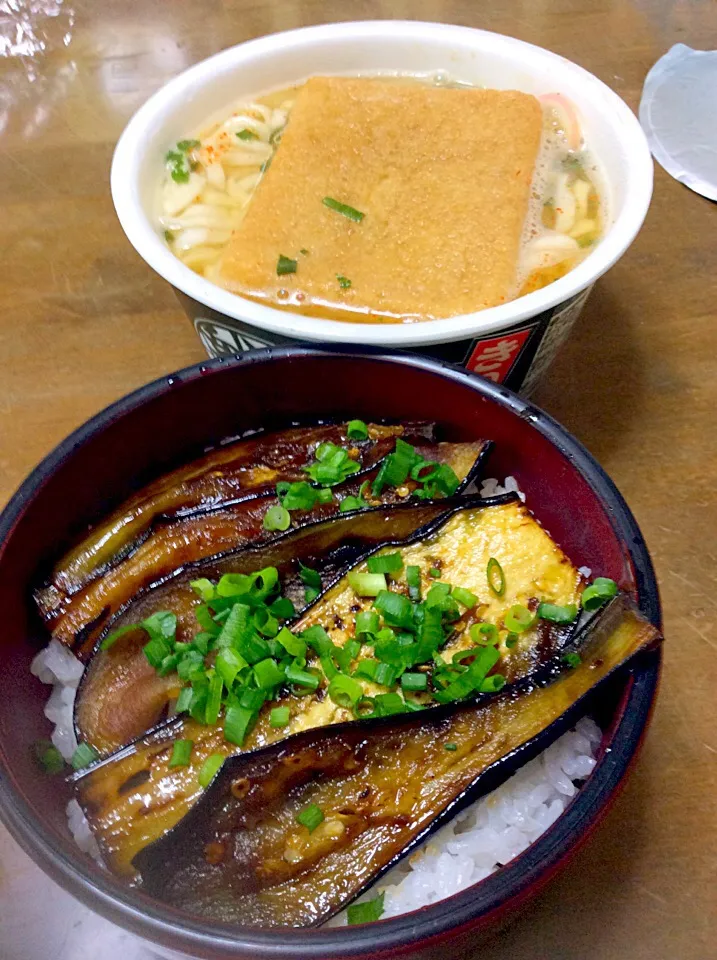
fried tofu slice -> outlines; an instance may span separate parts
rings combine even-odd
[[[426,84],[364,78],[314,77],[300,87],[281,143],[219,265],[217,280],[228,289],[271,306],[288,308],[316,316],[355,321],[414,321],[455,316],[503,303],[514,297],[519,250],[542,128],[542,111],[535,97],[514,91],[432,87]],[[364,215],[358,221],[324,204],[327,197]],[[277,275],[279,256],[297,261],[296,272]]]

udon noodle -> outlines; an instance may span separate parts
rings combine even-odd
[[[252,102],[242,102],[214,117],[197,131],[192,139],[181,141],[168,152],[159,194],[157,218],[169,248],[190,269],[219,284],[219,262],[231,238],[244,217],[259,182],[265,174],[278,147],[299,87],[271,93]],[[541,144],[534,172],[529,208],[523,232],[513,297],[520,296],[541,288],[565,275],[587,256],[600,240],[605,220],[605,198],[599,194],[597,168],[583,140],[577,115],[571,103],[561,94],[549,94],[539,98],[544,115]],[[430,82],[437,85],[465,86],[448,82],[444,74],[426,78],[396,78],[397,82]]]

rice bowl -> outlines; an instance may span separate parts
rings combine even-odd
[[[633,715],[628,721],[618,712],[643,690],[653,690],[656,666],[637,672],[628,690],[616,691],[617,699],[604,702],[600,709],[600,715],[596,717],[604,734],[603,744],[597,754],[597,762],[593,773],[557,822],[548,832],[523,854],[514,859],[503,869],[471,889],[455,895],[444,902],[435,904],[425,910],[404,919],[400,917],[380,922],[380,948],[375,933],[371,934],[368,929],[352,928],[340,933],[344,951],[348,948],[354,950],[362,944],[373,950],[391,951],[399,943],[416,945],[416,937],[425,938],[429,929],[436,930],[435,924],[448,924],[442,929],[452,930],[458,920],[460,911],[468,911],[464,916],[475,915],[475,910],[484,911],[487,903],[493,904],[492,909],[504,901],[506,883],[512,885],[517,883],[519,887],[511,886],[512,890],[525,889],[525,883],[531,883],[539,876],[544,876],[546,867],[555,863],[555,857],[566,841],[570,847],[572,840],[570,831],[576,823],[584,823],[583,817],[587,814],[591,820],[595,817],[596,811],[603,808],[606,797],[614,791],[615,778],[620,779],[628,761],[634,751],[637,740],[635,729],[642,731],[647,713],[642,714],[643,719],[639,720]],[[3,815],[13,831],[45,866],[51,865],[55,875],[64,878],[64,882],[99,909],[125,924],[129,922],[143,933],[171,947],[193,953],[203,951],[202,940],[211,945],[215,952],[219,949],[228,955],[239,956],[255,953],[258,945],[275,951],[279,949],[278,957],[284,949],[295,955],[320,956],[335,953],[338,942],[336,933],[332,933],[330,928],[312,933],[309,938],[299,932],[292,935],[289,942],[285,935],[260,934],[255,935],[243,934],[238,937],[229,933],[224,927],[205,922],[194,928],[185,921],[154,906],[150,906],[146,899],[124,890],[108,874],[99,872],[72,850],[72,845],[69,840],[65,840],[58,818],[64,817],[64,802],[59,803],[59,796],[44,810],[35,798],[32,807],[24,809],[32,809],[31,821],[25,812],[22,821],[16,817],[28,800],[15,795],[14,789],[8,791],[3,781],[2,805]],[[547,438],[543,431],[550,433],[552,426],[547,417],[509,397],[516,411],[508,413],[509,407],[503,407],[507,400],[489,385],[479,384],[456,372],[445,370],[440,373],[441,382],[446,384],[445,391],[431,391],[430,413],[435,413],[449,421],[458,414],[464,405],[457,402],[459,393],[466,402],[470,394],[465,392],[479,390],[482,395],[491,397],[490,406],[493,421],[501,436],[507,437],[506,423],[510,421],[521,434],[546,438],[537,440],[543,467],[549,469],[552,462],[565,463],[563,457]],[[227,396],[225,391],[229,380],[237,366],[241,367],[245,388],[253,392],[255,400],[260,397],[260,380],[256,378],[262,368],[260,360],[248,364],[226,363],[209,366],[210,373],[199,374],[198,368],[193,374],[183,374],[176,378],[173,386],[162,385],[155,388],[160,390],[160,396],[167,398],[156,405],[152,413],[151,408],[145,408],[142,417],[151,412],[151,419],[146,423],[155,443],[157,435],[153,427],[154,417],[159,416],[162,423],[171,423],[173,418],[165,419],[165,403],[176,403],[181,395],[188,400],[195,389],[208,390],[206,385],[214,383],[222,395]],[[641,583],[650,583],[650,570],[644,566],[644,561],[635,554],[627,562],[620,546],[609,560],[608,555],[600,552],[606,547],[609,551],[614,549],[610,544],[612,535],[607,534],[601,545],[579,548],[576,553],[581,557],[594,556],[600,570],[623,576],[623,571],[630,571],[632,562],[636,564],[642,578]],[[390,361],[394,388],[400,382],[404,388],[411,384],[411,395],[417,398],[415,412],[422,413],[420,391],[416,393],[417,380],[413,377],[425,376],[430,368],[433,378],[438,371],[435,366],[425,361],[402,360]],[[616,499],[612,500],[611,518],[609,523],[601,507],[594,513],[590,498],[594,495],[591,491],[583,502],[584,515],[591,519],[585,530],[608,530],[617,517],[622,524],[626,515],[624,506]],[[535,457],[536,450],[524,444],[515,449],[523,451],[517,457],[517,478],[520,488],[525,491],[529,503],[535,480],[531,480],[529,465],[530,457]],[[115,444],[119,439],[118,430],[126,429],[135,430],[139,421],[132,415],[130,406],[119,417],[117,408],[110,416],[113,427],[105,426],[101,435],[106,436],[106,443]],[[354,356],[350,359],[353,364],[369,362],[373,371],[372,381],[379,392],[373,398],[384,415],[390,410],[387,392],[388,381],[382,386],[383,381],[377,375],[383,361],[373,358],[367,362]],[[23,541],[23,523],[18,527],[11,514],[13,529],[17,531],[5,544],[0,562],[8,556],[7,551],[11,550],[15,560],[8,572],[14,569],[21,577],[30,573],[30,565],[17,562],[17,549]],[[566,475],[562,466],[563,476],[571,486],[569,497],[585,497],[585,490],[593,491],[592,484],[600,485],[606,482],[598,475],[592,474],[588,488],[574,467],[570,466]],[[293,365],[285,368],[285,380],[299,375],[304,389],[311,389],[312,380],[306,362],[315,362],[298,358],[294,352]],[[84,472],[83,457],[98,453],[98,439],[94,439],[77,446],[75,441],[74,469],[78,471],[77,477]],[[25,795],[39,797],[43,789],[41,780],[31,773],[24,775],[22,782]],[[15,701],[14,710],[27,718],[29,736],[33,736],[35,730],[39,731],[38,721],[28,719],[33,716],[21,699]],[[107,494],[109,481],[116,484],[117,476],[114,467],[104,480],[100,469],[94,473],[93,483]],[[3,743],[3,749],[9,752],[13,769],[17,769],[15,757],[19,757],[21,744]],[[573,442],[563,436],[560,441],[562,448],[566,446],[578,461],[585,456]],[[549,505],[548,512],[544,519],[552,529],[559,529],[559,513],[552,513]],[[226,425],[221,425],[217,419],[213,426],[214,430],[225,433],[229,421],[236,421],[236,410],[226,412],[229,418]],[[583,742],[577,741],[577,752],[571,753],[574,761],[578,755],[589,760],[589,753]],[[210,403],[205,409],[210,416],[225,415],[222,404],[217,405]],[[569,777],[577,779],[581,776],[579,767],[575,769],[567,759],[568,769],[562,770]],[[12,581],[6,577],[3,588],[8,604],[8,609],[12,609],[12,602],[8,593]],[[57,540],[57,535],[48,529],[46,536],[51,537],[41,549],[48,550]],[[58,489],[56,485],[60,480],[51,480],[42,488],[50,495]],[[611,746],[610,763],[606,768],[603,749],[605,745]],[[33,697],[46,699],[47,690],[41,692],[39,684],[34,692]],[[630,542],[639,536],[635,528],[628,526]],[[504,465],[496,462],[496,476],[504,476]],[[555,488],[558,508],[563,488],[557,484]],[[299,394],[297,381],[293,381],[294,405]],[[515,415],[519,410],[530,415],[531,421]],[[32,707],[36,717],[40,717],[42,705]],[[338,363],[337,354],[324,354],[331,358],[330,363]],[[27,504],[35,501],[25,496],[23,509],[27,512]],[[318,393],[312,401],[320,406],[323,401]],[[656,616],[655,607],[650,607],[650,600],[646,605],[652,616]],[[100,499],[88,508],[97,511]],[[347,398],[350,407],[355,408],[356,400]],[[613,779],[606,782],[605,778],[608,768]],[[173,916],[171,922],[164,923],[163,917]],[[409,927],[414,932],[409,935],[409,941],[405,939]],[[71,461],[63,460],[66,472]],[[393,407],[394,415],[400,415],[400,409]],[[556,847],[556,840],[562,835],[564,839]],[[553,799],[550,795],[546,798],[549,807]],[[423,370],[421,374],[410,372],[419,368]],[[653,694],[649,693],[644,710]],[[528,460],[523,459],[529,449],[530,453]],[[25,663],[29,666],[29,658],[26,653]],[[206,419],[201,425],[206,431]],[[65,483],[71,478],[65,473]],[[510,851],[506,849],[502,852],[507,856]],[[33,824],[29,829],[22,824]],[[584,730],[580,736],[585,736],[588,731]],[[310,411],[311,401],[305,409]],[[429,927],[424,926],[426,921],[430,922]],[[458,838],[449,842],[458,843]],[[476,825],[483,828],[482,822]],[[236,396],[234,391],[228,395]],[[633,730],[627,738],[626,733]],[[33,511],[39,508],[29,507]],[[34,513],[38,521],[40,516]],[[575,551],[576,543],[571,547]],[[535,799],[541,797],[539,792]],[[318,379],[315,385],[318,390]],[[173,458],[176,463],[176,452]],[[638,727],[632,726],[635,721]],[[53,510],[48,516],[54,515]],[[587,736],[589,743],[592,738]],[[607,787],[608,795],[604,792]]]

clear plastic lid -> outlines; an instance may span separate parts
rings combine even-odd
[[[717,200],[717,51],[705,51],[695,50],[683,44],[675,44],[652,68],[646,78],[639,110],[639,118],[654,157],[669,174],[696,192],[712,200]]]

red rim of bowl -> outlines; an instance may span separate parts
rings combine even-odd
[[[235,935],[228,926],[186,917],[127,887],[95,867],[78,851],[74,857],[57,848],[50,831],[36,820],[5,765],[0,771],[0,818],[23,849],[54,880],[95,911],[150,941],[197,956],[212,957],[219,955],[270,960],[329,960],[336,957],[386,957],[453,938],[461,929],[493,921],[538,890],[587,837],[608,810],[636,756],[649,721],[659,678],[661,659],[659,651],[635,669],[624,690],[610,729],[609,750],[603,752],[592,774],[557,821],[523,853],[484,880],[444,900],[397,917],[362,926],[283,931],[238,930]],[[653,624],[661,626],[661,608],[654,569],[638,525],[616,486],[583,446],[547,414],[505,388],[446,363],[402,353],[388,354],[380,349],[308,345],[265,349],[200,363],[150,383],[110,405],[71,434],[32,471],[0,515],[0,558],[13,529],[47,479],[75,450],[120,417],[166,391],[219,370],[305,356],[366,356],[385,362],[404,364],[456,381],[527,419],[578,469],[608,513],[617,536],[625,544],[634,573],[640,609]]]

